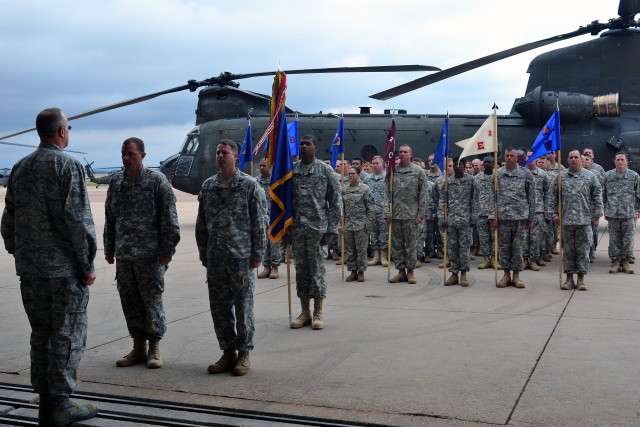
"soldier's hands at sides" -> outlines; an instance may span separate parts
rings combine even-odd
[[[447,229],[448,225],[448,222],[446,221],[442,221],[442,225],[443,229]]]
[[[94,272],[90,273],[86,273],[83,277],[82,281],[85,286],[90,286],[93,284],[94,284],[96,277],[96,273]]]
[[[419,225],[420,224],[422,223],[423,219],[421,217],[417,217],[415,220],[415,223]]]
[[[160,256],[159,259],[159,264],[162,265],[168,265],[172,260],[172,256]]]
[[[370,231],[369,227],[364,227],[363,230],[366,234],[367,233]]]
[[[597,226],[599,221],[597,220],[599,219],[592,219],[591,221],[591,225],[593,226]]]
[[[525,224],[526,229],[531,229],[533,226],[533,221],[529,220],[527,220]]]
[[[114,255],[112,254],[107,254],[105,255],[105,259],[109,265],[114,263]]]
[[[388,218],[385,218],[386,223],[388,226],[391,222],[393,220],[389,217],[386,217]]]
[[[287,232],[282,238],[282,240],[285,246],[289,246],[291,244],[291,240],[290,237]]]
[[[338,232],[341,234],[343,234],[343,230],[342,226],[339,226],[338,228]]]
[[[554,224],[559,225],[560,225],[560,218],[558,216],[554,216],[553,220]]]
[[[261,263],[260,261],[250,261],[250,268],[251,270],[255,269],[259,267]]]
[[[332,240],[333,236],[329,233],[325,233],[322,238],[320,242],[321,247],[322,246],[326,246],[330,244]]]
[[[498,229],[498,224],[497,220],[493,219],[490,222],[490,226],[493,231],[494,229],[494,231]]]

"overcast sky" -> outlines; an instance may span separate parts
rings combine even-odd
[[[75,1],[0,0],[0,128],[0,136],[34,126],[36,113],[47,107],[58,106],[70,116],[99,107],[184,84],[190,79],[201,80],[223,72],[246,73],[285,69],[406,64],[434,65],[444,69],[510,47],[572,31],[597,19],[604,22],[617,16],[618,0],[542,0],[532,1],[497,0],[345,1],[223,1],[131,0]],[[369,95],[425,75],[420,73],[288,76],[287,106],[302,112],[357,112],[359,106],[370,106],[375,114],[386,108],[405,108],[410,113],[437,114],[490,114],[494,100],[500,108],[499,114],[508,114],[514,99],[523,96],[528,76],[526,69],[536,54],[590,39],[587,35],[519,55],[384,102],[372,100]],[[71,149],[89,152],[87,158],[104,167],[120,165],[120,143],[129,136],[139,136],[147,145],[146,165],[152,166],[180,149],[185,135],[194,125],[197,94],[186,91],[72,122]],[[8,167],[29,152],[29,148],[0,145],[0,167]],[[242,89],[270,94],[272,76],[239,81]],[[6,140],[13,143],[38,144],[37,136],[33,133]]]

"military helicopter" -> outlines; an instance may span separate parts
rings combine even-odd
[[[97,189],[101,185],[108,185],[111,181],[113,177],[116,173],[122,169],[121,167],[114,171],[109,172],[107,175],[101,177],[97,177],[92,167],[94,162],[89,163],[87,159],[83,158],[86,164],[84,167],[86,172],[86,174],[89,178],[90,182],[95,183]]]
[[[640,170],[640,144],[640,62],[635,59],[640,49],[640,31],[634,17],[640,10],[640,0],[620,0],[617,17],[605,23],[594,21],[574,31],[512,48],[441,71],[434,67],[414,68],[407,66],[340,69],[284,70],[287,74],[369,71],[364,68],[376,68],[380,71],[403,71],[414,70],[439,71],[403,85],[372,95],[373,99],[386,100],[491,63],[540,47],[586,34],[597,35],[602,33],[599,38],[548,52],[538,56],[531,62],[527,71],[531,75],[524,96],[516,99],[509,114],[498,116],[498,134],[501,146],[529,146],[558,104],[561,112],[563,151],[593,146],[596,160],[607,168],[614,153],[622,149],[630,155],[631,167]],[[266,127],[269,117],[269,96],[239,89],[237,80],[274,74],[274,72],[242,74],[227,73],[201,81],[190,80],[187,84],[90,111],[68,118],[74,119],[149,100],[159,96],[184,90],[194,91],[206,85],[199,93],[195,127],[188,133],[179,153],[162,162],[161,169],[177,189],[194,194],[198,192],[203,181],[216,172],[215,153],[217,142],[224,138],[242,142],[250,115],[255,143]],[[415,156],[425,156],[435,150],[445,114],[409,114],[403,110],[385,110],[385,114],[370,114],[368,108],[362,108],[360,114],[344,114],[346,158],[360,157],[366,160],[383,151],[392,116],[395,116],[398,142],[413,146]],[[299,134],[315,134],[320,144],[319,157],[326,157],[338,123],[336,114],[305,114],[288,108],[289,121],[298,118]],[[449,138],[452,143],[472,136],[487,116],[481,115],[450,115]],[[461,150],[451,144],[453,155]]]
[[[7,187],[10,173],[11,170],[8,168],[3,168],[1,169],[0,170],[0,185]]]

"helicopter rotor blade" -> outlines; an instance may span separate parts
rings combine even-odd
[[[281,71],[287,74],[314,74],[337,73],[352,73],[375,72],[399,72],[422,71],[442,71],[438,67],[422,65],[396,65],[392,66],[374,66],[352,67],[343,67],[321,68],[311,69],[287,70]],[[255,77],[275,75],[277,71],[271,71],[267,72],[231,75],[233,80]]]
[[[16,143],[12,143],[3,141],[0,141],[0,144],[5,145],[19,146],[33,148],[38,148],[38,146],[25,144]],[[86,152],[76,151],[65,149],[64,151],[73,153],[82,154],[87,154]]]
[[[370,96],[371,98],[379,100],[386,100],[463,73],[485,65],[528,51],[540,47],[568,39],[588,33],[595,35],[604,29],[609,27],[610,24],[602,24],[597,21],[594,21],[585,27],[581,27],[577,30],[572,32],[529,43],[505,50],[462,64],[453,67],[412,81],[378,93]]]

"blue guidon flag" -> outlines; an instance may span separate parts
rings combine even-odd
[[[270,220],[269,231],[268,235],[271,242],[276,243],[284,236],[288,228],[293,222],[293,163],[291,158],[290,147],[288,138],[286,116],[286,111],[283,107],[277,130],[273,167],[269,192],[271,197]]]
[[[538,135],[531,148],[532,154],[525,164],[525,166],[537,158],[555,151],[561,150],[560,119],[560,113],[557,109],[552,115]]]
[[[339,154],[344,152],[344,121],[343,117],[341,117],[336,134],[332,142],[331,147],[331,167],[335,169],[337,159]]]

